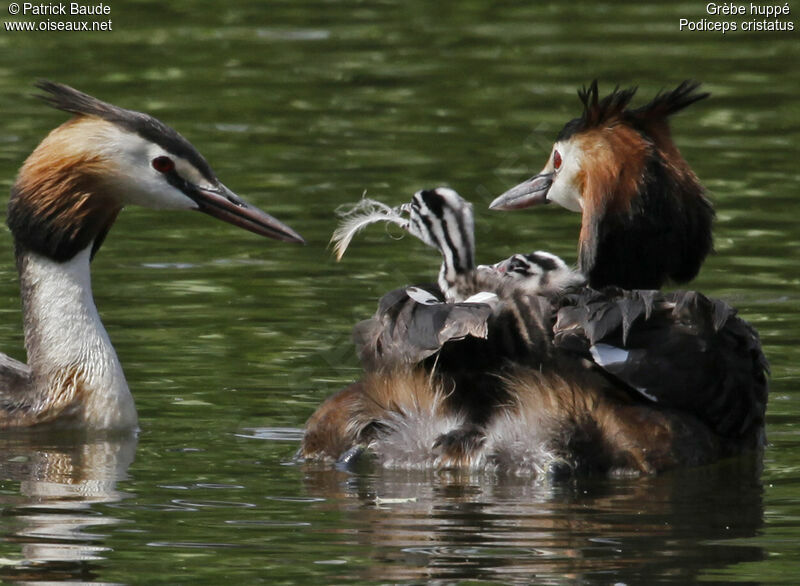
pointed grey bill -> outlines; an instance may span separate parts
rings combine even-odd
[[[490,209],[507,211],[520,209],[538,204],[548,203],[547,194],[553,182],[553,173],[542,173],[513,187],[495,199],[489,206]]]
[[[303,237],[287,225],[258,208],[246,202],[220,183],[216,189],[207,189],[196,186],[191,196],[198,205],[198,210],[202,212],[239,227],[260,235],[287,242],[293,242],[305,244]]]

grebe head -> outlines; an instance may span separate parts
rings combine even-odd
[[[34,251],[57,260],[68,260],[91,243],[96,251],[121,208],[130,204],[161,209],[190,209],[197,210],[261,235],[292,242],[303,242],[303,238],[288,226],[241,199],[221,183],[201,154],[181,135],[152,116],[117,107],[61,84],[43,81],[36,86],[46,93],[41,98],[53,107],[74,114],[72,119],[53,130],[25,161],[16,180],[9,205],[8,223],[17,242]]]
[[[584,108],[581,116],[567,123],[559,133],[541,173],[503,193],[491,203],[490,209],[513,210],[543,203],[555,202],[569,210],[582,213],[580,244],[580,267],[594,287],[613,285],[629,288],[658,288],[667,280],[685,282],[693,278],[712,247],[711,226],[714,213],[697,178],[673,142],[668,121],[669,116],[710,95],[697,92],[699,83],[686,80],[672,91],[659,93],[650,103],[635,109],[628,108],[637,88],[616,90],[600,100],[596,81],[578,93]]]
[[[668,123],[669,116],[710,95],[709,93],[696,93],[699,83],[686,80],[671,92],[661,93],[646,105],[636,109],[627,108],[637,89],[616,90],[600,100],[596,80],[587,88],[580,90],[578,94],[584,108],[582,115],[568,122],[559,133],[544,167],[539,174],[507,191],[492,202],[489,208],[500,210],[520,209],[541,203],[555,202],[572,211],[581,212],[588,205],[617,209],[627,208],[642,186],[646,164],[655,151],[660,151],[664,165],[671,165],[678,174],[692,174],[687,164],[671,140]]]

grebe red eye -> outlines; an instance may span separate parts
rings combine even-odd
[[[555,149],[553,156],[553,165],[555,170],[559,169],[562,163],[562,159],[560,153],[556,150]]]
[[[160,173],[164,174],[172,171],[175,167],[174,163],[172,159],[166,156],[159,156],[154,158],[151,163],[153,168]]]

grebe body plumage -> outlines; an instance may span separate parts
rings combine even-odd
[[[515,255],[492,266],[474,266],[474,253],[471,235],[471,207],[450,189],[421,191],[402,210],[411,216],[405,226],[409,232],[442,252],[439,287],[403,287],[384,296],[374,317],[357,325],[354,334],[366,376],[326,401],[308,421],[300,456],[351,462],[360,453],[371,453],[381,465],[393,467],[490,469],[533,474],[569,471],[599,471],[609,473],[654,473],[674,466],[699,464],[763,445],[763,418],[766,399],[765,363],[755,332],[726,305],[694,293],[661,294],[655,291],[634,295],[614,290],[600,292],[585,286],[583,276],[548,254]],[[716,362],[720,356],[739,369],[720,381],[713,380],[725,364]],[[703,376],[683,376],[693,365]],[[470,250],[449,250],[463,245]]]

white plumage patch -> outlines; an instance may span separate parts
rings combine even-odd
[[[598,343],[590,347],[590,352],[595,362],[599,365],[613,374],[616,367],[621,367],[628,361],[630,351],[607,344]],[[649,400],[654,402],[658,402],[658,398],[650,393],[645,387],[634,387],[637,391]]]
[[[440,302],[435,296],[424,290],[417,287],[408,287],[406,290],[407,295],[416,302],[425,305],[434,305],[440,303]]]
[[[483,291],[475,294],[469,297],[462,302],[465,303],[473,303],[477,304],[481,303],[486,304],[492,304],[498,301],[498,295],[492,292]]]
[[[178,174],[189,182],[201,186],[207,183],[198,170],[187,161],[173,154],[164,151],[162,147],[120,127],[98,119],[87,118],[81,124],[83,139],[89,143],[83,146],[90,152],[98,152],[107,161],[104,176],[109,192],[117,196],[123,205],[133,204],[156,209],[195,209],[198,205],[181,191],[168,183],[162,174],[152,167],[152,160],[160,156],[166,156],[173,160]]]
[[[595,362],[603,367],[612,367],[626,362],[630,353],[627,350],[610,345],[601,343],[591,346],[590,352]]]
[[[579,178],[581,173],[583,162],[583,154],[579,145],[573,139],[568,141],[556,143],[545,167],[541,173],[549,172],[554,173],[553,183],[547,194],[547,199],[556,203],[573,212],[581,212],[583,208],[583,201],[580,187],[582,183]],[[563,162],[558,170],[554,168],[554,154],[557,149]]]

